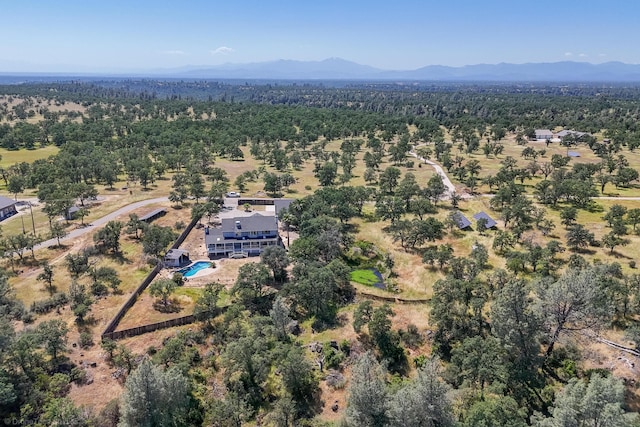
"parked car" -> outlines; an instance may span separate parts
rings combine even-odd
[[[239,198],[240,196],[240,194],[234,191],[231,191],[226,194],[227,197],[232,198]]]

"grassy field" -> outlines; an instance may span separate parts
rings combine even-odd
[[[27,162],[30,163],[36,160],[48,158],[50,156],[55,155],[59,152],[59,148],[54,145],[47,145],[47,146],[30,150],[8,150],[0,147],[0,167],[6,168],[17,163]]]

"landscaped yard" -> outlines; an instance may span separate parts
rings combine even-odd
[[[351,280],[357,283],[365,285],[372,286],[381,281],[376,275],[372,269],[359,269],[351,272]]]

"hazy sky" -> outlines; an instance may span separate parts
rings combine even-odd
[[[226,0],[173,0],[101,0],[18,0],[2,2],[0,9],[0,71],[128,71],[287,59],[314,60],[337,57],[385,69],[413,69],[432,64],[457,66],[470,64],[507,62],[516,63],[572,60],[597,63],[611,61],[640,63],[640,28],[637,24],[640,8],[638,0],[401,0]]]

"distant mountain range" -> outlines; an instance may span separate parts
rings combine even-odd
[[[189,66],[171,69],[141,70],[134,72],[121,72],[17,73],[0,72],[0,78],[7,81],[7,76],[29,76],[33,80],[45,80],[67,76],[92,79],[98,77],[121,78],[132,77],[195,79],[299,80],[354,80],[377,81],[440,81],[463,82],[481,81],[500,82],[640,82],[640,64],[627,64],[619,62],[609,62],[600,64],[566,61],[562,62],[513,64],[507,63],[470,65],[459,67],[433,65],[411,70],[384,70],[338,58],[331,58],[320,61],[279,60],[275,61],[239,64],[231,63],[215,66]]]
[[[173,71],[165,70],[161,73],[167,76],[189,78],[267,79],[304,80],[417,80],[454,81],[503,81],[606,82],[640,82],[640,65],[617,62],[594,64],[583,62],[570,62],[511,64],[507,63],[470,65],[461,67],[439,66],[435,65],[423,67],[415,70],[397,71],[383,70],[338,58],[331,58],[321,61],[306,61],[284,60],[266,62],[239,64],[230,63],[213,67],[185,69]]]

